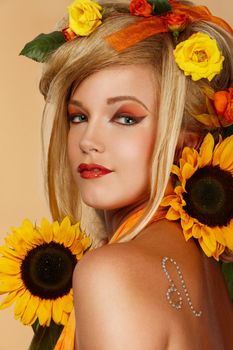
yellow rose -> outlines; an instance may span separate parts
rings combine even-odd
[[[199,32],[194,34],[188,39],[182,42],[177,45],[174,51],[175,60],[179,68],[183,70],[186,76],[191,75],[192,79],[196,81],[203,78],[207,78],[210,82],[214,78],[216,74],[219,74],[222,69],[223,65],[224,57],[218,48],[216,40],[210,38],[209,35]]]
[[[81,36],[87,36],[91,33],[102,23],[101,18],[102,20],[102,13],[101,15],[102,8],[99,4],[91,0],[76,0],[68,7],[69,19],[69,27],[76,35]]]

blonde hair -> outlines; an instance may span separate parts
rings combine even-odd
[[[67,215],[74,221],[81,220],[81,226],[92,238],[96,247],[107,236],[102,212],[86,205],[82,202],[77,187],[74,183],[67,158],[67,135],[69,128],[66,116],[68,100],[75,88],[86,78],[95,72],[114,65],[146,64],[151,66],[156,78],[156,84],[159,88],[159,103],[157,117],[157,133],[152,160],[150,197],[144,214],[139,221],[120,241],[128,241],[135,237],[148,223],[156,211],[163,197],[169,178],[181,129],[198,132],[201,136],[207,131],[194,120],[192,115],[204,113],[206,108],[205,98],[202,92],[203,84],[208,84],[217,90],[229,87],[232,83],[233,67],[231,60],[233,53],[231,36],[222,29],[213,24],[201,21],[189,25],[179,38],[181,42],[194,33],[200,31],[208,34],[217,41],[219,47],[225,57],[223,72],[215,77],[211,83],[193,82],[190,78],[186,78],[176,65],[173,55],[174,42],[170,33],[158,34],[142,41],[120,53],[113,50],[104,40],[106,36],[141,19],[129,13],[128,3],[106,3],[102,5],[105,10],[102,25],[89,36],[75,39],[62,45],[51,57],[45,66],[40,85],[41,91],[46,98],[45,115],[49,107],[53,107],[54,119],[48,154],[48,191],[51,211],[54,219],[60,220]],[[183,144],[187,142],[184,136]]]

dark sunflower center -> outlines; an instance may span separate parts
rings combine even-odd
[[[186,182],[186,191],[183,195],[186,205],[184,209],[191,217],[195,218],[202,223],[211,227],[220,226],[226,226],[233,217],[233,177],[230,172],[222,170],[217,166],[213,167],[207,166],[197,170],[191,178]]]
[[[41,245],[31,250],[24,260],[21,266],[21,273],[23,281],[30,292],[34,295],[47,299],[55,299],[68,293],[72,286],[72,276],[74,268],[77,262],[76,258],[69,249],[60,244],[53,242]]]

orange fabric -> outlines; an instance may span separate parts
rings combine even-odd
[[[70,315],[68,322],[64,328],[62,332],[54,349],[55,350],[74,350],[75,346],[75,316],[74,309],[73,309]],[[146,208],[142,208],[137,211],[127,218],[117,230],[109,242],[109,244],[113,243],[120,237],[124,234],[131,228],[132,228],[142,215],[145,209]],[[152,218],[148,224],[148,225],[165,217],[166,212],[163,210],[158,210]]]
[[[74,350],[75,348],[75,315],[74,308],[73,308],[66,325],[63,329],[61,334],[58,340],[54,349],[55,350]]]
[[[116,51],[120,52],[137,43],[149,37],[160,33],[169,32],[168,26],[167,26],[165,18],[167,16],[151,16],[138,21],[121,30],[110,35],[105,38],[105,39]],[[172,5],[172,14],[179,15],[183,14],[187,16],[189,21],[193,22],[202,20],[210,22],[218,25],[233,35],[233,30],[229,24],[222,19],[211,14],[207,7],[203,6],[194,6],[192,7],[175,2]]]
[[[143,209],[140,209],[134,213],[122,223],[122,224],[117,230],[114,234],[109,242],[109,244],[113,243],[117,240],[123,235],[130,229],[133,227],[143,214],[145,208],[141,208]],[[163,218],[165,218],[166,212],[163,210],[158,210],[155,214],[151,219],[148,225]]]
[[[167,27],[160,17],[155,16],[149,17],[136,22],[121,30],[111,35],[106,37],[105,39],[116,51],[120,52],[147,38],[156,34],[168,32]]]

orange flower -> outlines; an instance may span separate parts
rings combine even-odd
[[[142,16],[144,17],[148,17],[152,16],[153,9],[151,5],[146,1],[148,0],[131,0],[130,7],[130,11],[132,15]]]
[[[214,94],[214,103],[217,113],[221,116],[223,116],[226,122],[231,124],[232,122],[233,124],[233,88],[229,88],[229,89],[223,91],[219,91]]]
[[[70,28],[64,28],[62,31],[66,41],[69,41],[73,39],[77,36]]]
[[[168,28],[171,32],[176,33],[182,32],[185,28],[187,24],[189,19],[187,15],[183,14],[178,14],[170,13],[165,16],[162,16],[162,18],[165,22],[166,23]]]

